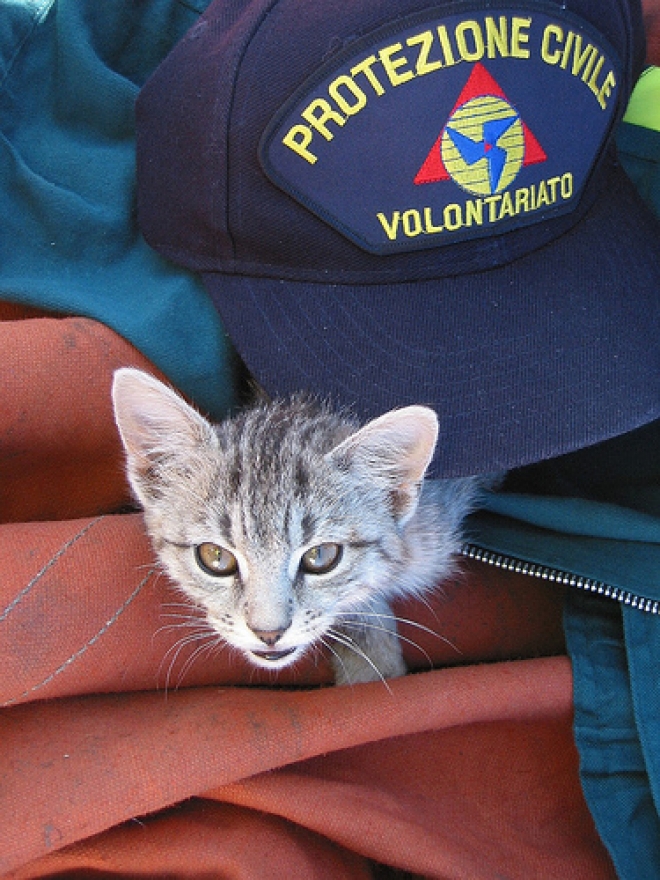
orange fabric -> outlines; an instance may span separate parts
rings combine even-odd
[[[109,429],[112,419],[109,389],[113,370],[123,364],[147,368],[148,362],[132,346],[94,321],[80,317],[62,318],[43,317],[29,320],[0,321],[0,388],[2,392],[0,403],[0,518],[1,522],[70,518],[115,509],[128,498],[122,478],[117,434]],[[16,307],[3,306],[0,314],[29,314]]]
[[[330,688],[328,658],[320,653],[276,678],[253,670],[230,651],[206,642],[181,643],[192,629],[180,625],[194,612],[155,567],[139,514],[119,512],[128,497],[108,397],[112,370],[121,364],[146,365],[143,358],[115,334],[90,320],[25,317],[0,324],[0,483],[2,487],[0,543],[0,876],[19,879],[59,876],[205,878],[372,878],[409,875],[454,880],[561,878],[568,880],[608,880],[615,876],[582,798],[571,731],[571,676],[561,637],[561,592],[555,586],[471,564],[425,603],[413,602],[396,609],[412,622],[401,629],[408,661],[419,673],[389,683]]]

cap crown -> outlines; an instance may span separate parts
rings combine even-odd
[[[613,0],[580,0],[491,4],[403,2],[318,3],[301,0],[254,0],[230,4],[221,0],[212,5],[145,86],[138,103],[138,151],[141,225],[148,241],[168,257],[195,270],[342,282],[403,281],[457,274],[506,263],[541,246],[571,227],[591,204],[614,152],[608,147],[643,61],[644,44],[640,4]],[[475,130],[473,120],[485,112],[487,121]]]

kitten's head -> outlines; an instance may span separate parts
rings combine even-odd
[[[405,527],[415,512],[423,476],[434,451],[438,421],[431,409],[415,406],[393,411],[362,427],[319,404],[300,398],[258,406],[214,427],[171,389],[139,370],[123,369],[116,372],[113,389],[115,416],[126,451],[129,481],[143,508],[147,528],[163,566],[182,590],[206,611],[209,626],[256,664],[273,669],[293,663],[315,642],[327,640],[345,616],[390,593],[406,554]]]

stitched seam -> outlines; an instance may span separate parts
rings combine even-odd
[[[87,650],[97,643],[130,605],[142,590],[156,569],[151,569],[125,601],[106,622],[103,627],[82,646],[39,683],[20,694],[0,704],[0,708],[6,708],[22,700],[51,683],[57,677],[76,661],[85,654]]]
[[[46,573],[58,562],[60,558],[105,517],[100,516],[87,524],[81,531],[66,542],[61,547],[56,553],[28,583],[16,596],[0,615],[0,623],[4,621],[23,599],[30,593],[33,588]]]

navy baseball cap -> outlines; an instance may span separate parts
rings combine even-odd
[[[660,227],[618,165],[613,135],[644,62],[642,14],[638,0],[435,2],[420,0],[216,0],[155,72],[139,95],[137,108],[139,216],[144,236],[162,255],[201,274],[236,348],[255,377],[273,395],[309,390],[368,417],[414,402],[435,408],[442,424],[434,472],[451,476],[515,467],[568,452],[634,429],[660,417]]]

